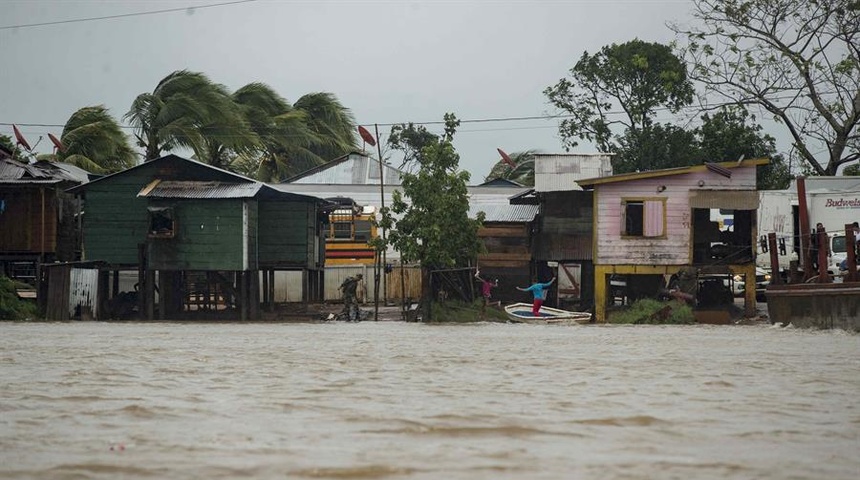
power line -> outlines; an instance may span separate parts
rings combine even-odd
[[[189,12],[199,9],[219,7],[245,3],[255,2],[259,0],[236,0],[232,1],[198,6],[175,8],[132,13],[111,15],[107,16],[79,18],[38,23],[0,26],[0,30],[28,28],[63,24],[78,23],[114,19],[150,15],[169,13],[173,13],[183,11]]]

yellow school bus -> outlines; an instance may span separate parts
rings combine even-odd
[[[333,265],[352,265],[359,264],[374,265],[376,252],[368,242],[377,236],[377,227],[375,223],[375,207],[357,205],[352,199],[341,197],[327,199],[338,205],[328,214],[328,222],[326,232],[325,264],[328,266]]]

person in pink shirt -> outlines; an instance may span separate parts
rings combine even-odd
[[[494,279],[492,282],[488,280],[484,279],[480,276],[480,271],[476,270],[475,278],[481,282],[481,291],[483,300],[482,304],[481,313],[481,318],[485,317],[484,316],[485,312],[487,306],[492,303],[500,305],[500,302],[491,302],[491,296],[493,288],[498,287],[498,279]]]

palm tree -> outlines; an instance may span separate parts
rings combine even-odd
[[[249,127],[259,138],[258,148],[256,152],[240,153],[234,161],[235,168],[246,170],[252,164],[256,165],[254,174],[258,179],[266,181],[279,180],[290,174],[291,159],[314,157],[313,153],[308,150],[308,146],[316,144],[320,139],[307,127],[307,115],[291,106],[288,101],[264,83],[255,82],[242,87],[232,95],[234,101],[241,109]]]
[[[317,156],[327,161],[345,154],[357,147],[355,133],[357,128],[354,117],[349,109],[343,106],[333,94],[325,92],[317,92],[304,95],[295,102],[295,108],[306,113],[308,117],[308,125],[320,138],[319,142],[310,148]]]
[[[293,106],[265,83],[251,83],[237,90],[233,95],[234,102],[241,107],[247,123],[260,140],[256,156],[258,167],[256,178],[265,181],[281,181],[285,178],[344,154],[356,148],[355,123],[351,113],[331,93],[316,93],[303,96]],[[248,155],[240,154],[235,161],[236,168],[247,169],[251,161]]]
[[[500,160],[494,165],[485,180],[487,181],[497,178],[510,180],[526,186],[534,186],[535,167],[534,166],[534,156],[537,152],[534,149],[521,152],[516,152],[509,155],[516,167],[511,167],[506,161]]]
[[[66,123],[60,138],[64,148],[51,155],[43,155],[39,158],[72,164],[91,172],[107,174],[117,172],[135,165],[137,156],[117,121],[109,113],[108,109],[102,105],[81,108],[73,113]]]
[[[211,82],[203,73],[180,70],[172,73],[160,81],[152,93],[139,94],[125,118],[134,126],[138,145],[145,149],[144,160],[150,160],[160,157],[163,152],[179,147],[191,148],[200,160],[221,163],[224,158],[226,148],[245,148],[256,139],[248,130],[245,122],[225,86]]]

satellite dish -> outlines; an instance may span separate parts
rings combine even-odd
[[[497,150],[498,152],[502,158],[512,169],[516,169],[516,165],[515,163],[508,154],[498,147]]]
[[[32,149],[16,125],[13,124],[13,128],[14,134],[16,138],[17,143],[21,145],[28,151],[32,151]]]
[[[48,136],[51,141],[54,145],[55,149],[55,153],[57,151],[61,152],[65,152],[65,147],[61,140],[57,138],[57,137],[50,133],[48,133]]]
[[[372,134],[366,129],[362,126],[358,126],[358,130],[360,135],[364,141],[372,146],[376,146],[376,140]]]

